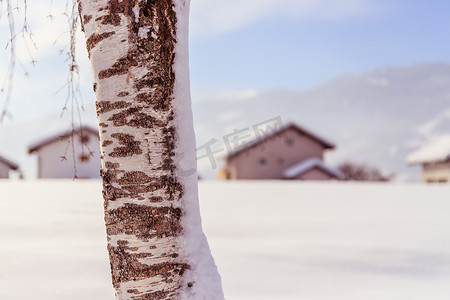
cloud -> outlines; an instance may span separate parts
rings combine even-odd
[[[196,37],[201,37],[212,36],[232,31],[237,29],[270,17],[286,17],[298,19],[310,19],[331,20],[362,16],[380,10],[380,4],[373,0],[349,0],[345,1],[323,0],[248,0],[244,1],[236,0],[229,0],[225,1],[217,0],[194,0],[191,4],[191,14],[190,19],[191,25],[191,36]]]
[[[242,116],[245,113],[241,110],[231,110],[233,111],[228,111],[220,113],[217,118],[220,121],[225,122],[229,122],[234,120]]]
[[[47,55],[50,48],[54,47],[53,52],[58,52],[54,46],[56,40],[56,46],[61,47],[67,45],[68,41],[68,28],[67,17],[63,15],[65,10],[64,6],[50,5],[50,2],[44,1],[29,1],[27,8],[27,12],[26,19],[27,19],[28,31],[32,33],[32,41],[26,33],[24,38],[22,35],[21,30],[24,23],[25,12],[23,4],[18,2],[13,14],[16,36],[16,55],[19,60],[27,62],[30,60],[29,50],[34,57],[41,57]],[[10,36],[8,22],[6,15],[0,21],[0,33],[3,38],[1,42],[6,44],[9,40]],[[52,10],[55,16],[53,22],[48,16]],[[33,46],[33,41],[36,43],[37,49]]]
[[[66,11],[71,9],[65,7],[65,1],[57,1],[52,4],[50,1],[36,0],[38,1],[28,1],[27,21],[29,29],[32,34],[32,41],[27,34],[24,38],[20,32],[23,25],[24,15],[24,9],[22,1],[17,3],[18,9],[14,11],[14,15],[15,29],[17,33],[16,38],[16,67],[14,85],[16,87],[13,91],[15,100],[14,103],[21,102],[19,97],[22,93],[16,88],[23,85],[32,87],[36,90],[44,86],[43,81],[53,81],[47,87],[51,86],[53,93],[66,83],[64,79],[68,76],[69,64],[68,56],[67,52],[70,45],[69,22]],[[77,41],[76,46],[77,62],[80,67],[80,85],[82,89],[91,89],[92,85],[92,76],[90,73],[90,65],[87,55],[84,36],[79,27],[76,34]],[[5,45],[10,34],[8,29],[6,16],[0,20],[0,35],[4,37]],[[9,49],[5,49],[0,57],[0,69],[5,69],[8,65],[10,56]],[[6,72],[1,72],[0,79],[3,80]],[[33,68],[31,64],[32,60],[38,61]],[[41,78],[42,71],[46,74],[47,78]],[[60,93],[61,97],[65,98],[65,88],[64,92]],[[39,85],[35,84],[38,80],[41,84]],[[47,70],[52,70],[52,72],[45,72]],[[33,42],[37,45],[35,49]],[[48,17],[51,13],[52,18]]]
[[[44,103],[54,98],[61,98],[62,104],[56,104],[58,112],[64,104],[66,93],[65,85],[69,70],[67,55],[69,44],[69,25],[66,13],[65,1],[55,1],[37,0],[28,2],[27,20],[37,49],[35,49],[29,39],[25,39],[18,33],[16,40],[16,68],[13,92],[14,101],[11,102],[11,109],[15,108],[18,110],[24,106],[36,108],[37,103]],[[88,100],[92,100],[93,96],[92,87],[92,76],[90,72],[90,63],[87,56],[84,35],[79,28],[76,35],[77,42],[76,46],[77,62],[80,67],[80,86],[83,96]],[[22,2],[18,2],[19,7],[14,13],[16,32],[20,30],[24,19],[24,8]],[[9,33],[5,16],[0,21],[0,35],[4,38],[3,42],[6,44]],[[9,58],[9,50],[4,50],[0,56],[0,70],[7,69]],[[33,57],[38,63],[33,67],[30,63]],[[0,75],[0,79],[2,83],[6,72],[2,71]],[[0,93],[0,106],[3,99]],[[48,18],[51,13],[54,18]],[[28,89],[21,89],[25,85]],[[28,41],[28,50],[25,42]],[[31,51],[31,57],[27,51]],[[61,92],[55,94],[61,88]],[[29,72],[30,76],[26,77]]]
[[[195,38],[213,36],[232,31],[271,17],[285,17],[295,19],[310,19],[333,20],[366,15],[379,10],[381,5],[374,0],[348,0],[344,1],[322,0],[249,0],[244,1],[236,0],[221,1],[217,0],[192,0],[190,18],[191,36]],[[68,44],[68,26],[67,17],[63,14],[66,10],[65,1],[50,3],[50,1],[40,1],[28,2],[28,19],[39,49],[31,52],[38,59],[43,56],[52,54],[59,49]],[[28,53],[22,42],[18,40],[21,44],[18,50],[18,57],[28,59]],[[23,7],[15,13],[17,29],[21,26]],[[2,26],[1,35],[7,37],[7,26]],[[84,43],[78,43],[77,50],[83,48]],[[53,21],[47,16],[53,15]],[[79,38],[83,39],[82,33]],[[56,39],[56,48],[54,45]]]
[[[226,102],[245,101],[257,98],[261,94],[257,90],[251,89],[245,89],[241,90],[236,90],[217,92],[192,91],[192,97],[193,101],[199,102],[206,101],[219,101]]]

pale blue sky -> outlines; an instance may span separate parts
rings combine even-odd
[[[345,16],[326,18],[312,15],[307,18],[284,13],[270,14],[234,30],[213,36],[201,38],[195,37],[191,39],[191,67],[192,85],[194,89],[226,90],[231,89],[247,89],[268,90],[276,88],[307,89],[343,74],[364,72],[378,67],[418,64],[426,62],[450,62],[450,19],[448,15],[450,2],[438,0],[424,1],[410,0],[374,1],[371,8]],[[328,1],[324,1],[322,9],[327,10]]]
[[[237,0],[191,0],[191,35],[190,44],[191,66],[191,85],[195,101],[199,98],[217,93],[232,92],[239,96],[239,91],[266,91],[276,89],[304,90],[312,88],[336,77],[350,73],[358,73],[388,66],[403,66],[431,62],[441,62],[450,63],[450,44],[448,36],[450,21],[448,14],[450,2],[442,0],[419,1],[415,0],[349,0],[343,1],[325,0]],[[55,91],[64,85],[67,74],[64,58],[57,54],[66,42],[64,34],[54,47],[54,40],[67,30],[60,5],[64,6],[65,1],[55,2],[53,11],[55,21],[46,18],[50,10],[50,0],[35,0],[29,3],[30,19],[39,49],[33,52],[38,62],[37,68],[30,67],[23,47],[19,49],[19,57],[31,75],[27,79],[21,66],[17,68],[13,101],[10,107],[16,122],[43,115],[47,112],[59,112],[64,102],[64,92],[55,95]],[[92,106],[94,99],[91,84],[90,66],[80,42],[78,54],[81,71],[81,85],[85,104]],[[3,82],[7,61],[7,52],[0,49],[0,78]],[[5,43],[8,37],[7,25],[4,14],[0,22],[0,37]],[[0,95],[0,105],[4,96]]]

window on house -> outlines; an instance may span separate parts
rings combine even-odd
[[[447,181],[448,183],[447,178],[441,178],[437,181],[440,183],[447,183]]]
[[[259,163],[262,167],[263,166],[267,164],[267,160],[265,158],[261,158],[259,161]]]

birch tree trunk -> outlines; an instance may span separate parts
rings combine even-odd
[[[187,31],[188,25],[189,0],[78,0],[82,25],[87,41],[87,47],[92,65],[100,131],[105,218],[113,284],[118,299],[203,299],[208,300],[223,299],[220,279],[205,237],[202,231],[198,203],[195,143],[190,102]]]

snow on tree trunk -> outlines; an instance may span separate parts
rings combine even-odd
[[[105,218],[113,284],[118,299],[203,299],[208,300],[223,299],[220,278],[205,237],[202,231],[198,203],[195,145],[190,98],[188,60],[188,24],[189,0],[147,0],[143,1],[121,0],[78,0],[81,19],[93,72],[100,132]]]

